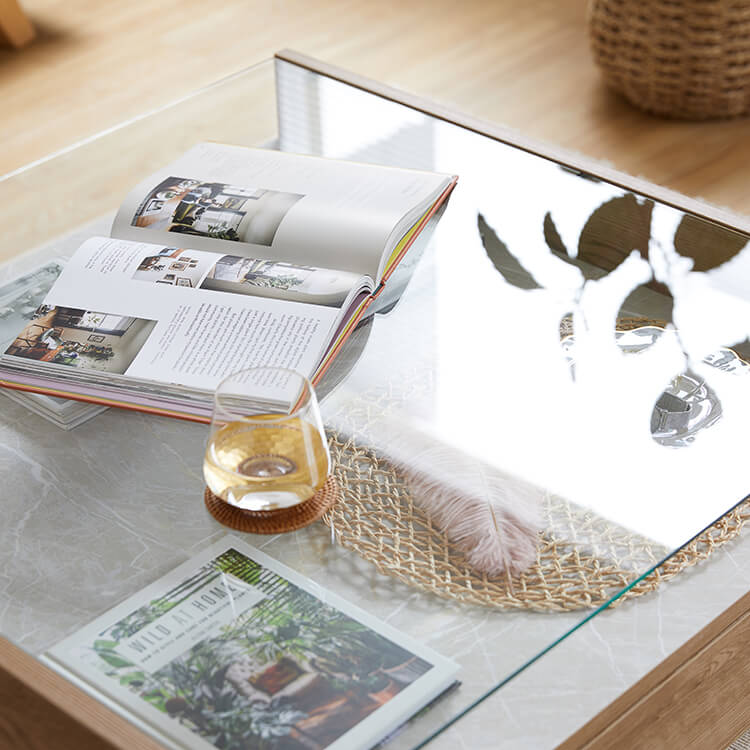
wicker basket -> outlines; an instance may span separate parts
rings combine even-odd
[[[660,115],[685,119],[725,118],[745,114],[750,108],[750,0],[589,0],[589,34],[593,55],[608,84],[641,109]]]

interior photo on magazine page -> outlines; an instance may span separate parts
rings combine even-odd
[[[19,334],[37,314],[38,309],[65,265],[64,258],[55,258],[14,278],[9,279],[0,284],[0,353],[5,352]],[[43,394],[9,389],[0,389],[3,396],[20,404],[30,411],[46,419],[61,429],[70,430],[104,410],[105,406],[49,396]]]
[[[33,383],[45,378],[92,385],[117,385],[117,375],[204,390],[212,390],[225,373],[268,362],[313,375],[349,306],[373,289],[367,279],[356,274],[274,261],[258,260],[174,247],[163,247],[106,238],[92,238],[84,243],[66,265],[52,289],[8,345],[2,360],[4,378],[12,371],[17,379]]]
[[[136,186],[123,201],[112,226],[112,237],[165,245],[175,245],[257,259],[276,260],[367,275],[378,285],[394,248],[456,181],[448,175],[212,143],[201,143]]]

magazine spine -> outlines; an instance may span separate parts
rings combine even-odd
[[[316,372],[311,381],[313,386],[317,386],[320,381],[338,355],[341,349],[364,316],[367,310],[384,288],[384,284],[382,282],[377,289],[371,294],[365,303],[361,306],[359,311],[348,325],[346,332],[335,346],[329,356],[326,357],[324,366],[320,370]]]
[[[429,221],[447,200],[457,183],[457,177],[454,177],[452,181],[435,202],[427,213],[422,218],[416,230],[408,241],[404,246],[386,273],[384,273],[381,279],[381,285],[389,279]]]

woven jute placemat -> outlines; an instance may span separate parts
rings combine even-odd
[[[405,480],[386,461],[367,448],[333,434],[329,438],[335,476],[341,488],[341,500],[321,519],[332,531],[338,543],[372,563],[380,572],[439,597],[500,609],[557,612],[600,607],[622,590],[615,604],[653,591],[662,583],[703,560],[738,534],[750,515],[750,500],[745,501],[642,579],[641,575],[665,558],[671,550],[636,535],[558,497],[549,497],[544,509],[546,529],[540,534],[536,562],[520,576],[491,577],[474,572],[425,512],[414,504]]]
[[[443,598],[500,609],[559,612],[600,607],[619,594],[613,606],[653,591],[661,584],[702,561],[739,534],[750,515],[750,499],[743,502],[677,552],[638,535],[560,497],[549,496],[544,503],[544,529],[540,535],[535,563],[520,576],[491,577],[474,572],[442,531],[435,527],[427,513],[415,504],[406,481],[384,458],[355,438],[331,432],[328,437],[335,472],[341,491],[341,501],[322,517],[339,543],[372,563],[382,573]],[[376,392],[364,394],[349,409],[346,435],[356,432],[355,426],[372,422],[430,387],[427,367],[424,372],[407,374]],[[622,331],[646,325],[665,326],[664,321],[642,318],[620,317],[617,326]],[[560,338],[574,333],[571,318],[561,321]]]

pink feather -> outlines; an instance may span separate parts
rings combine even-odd
[[[389,435],[386,452],[389,460],[406,482],[415,504],[427,513],[435,524],[465,557],[468,564],[478,572],[490,575],[519,574],[537,560],[537,547],[542,523],[544,491],[457,450],[418,430],[399,424],[396,435]]]

